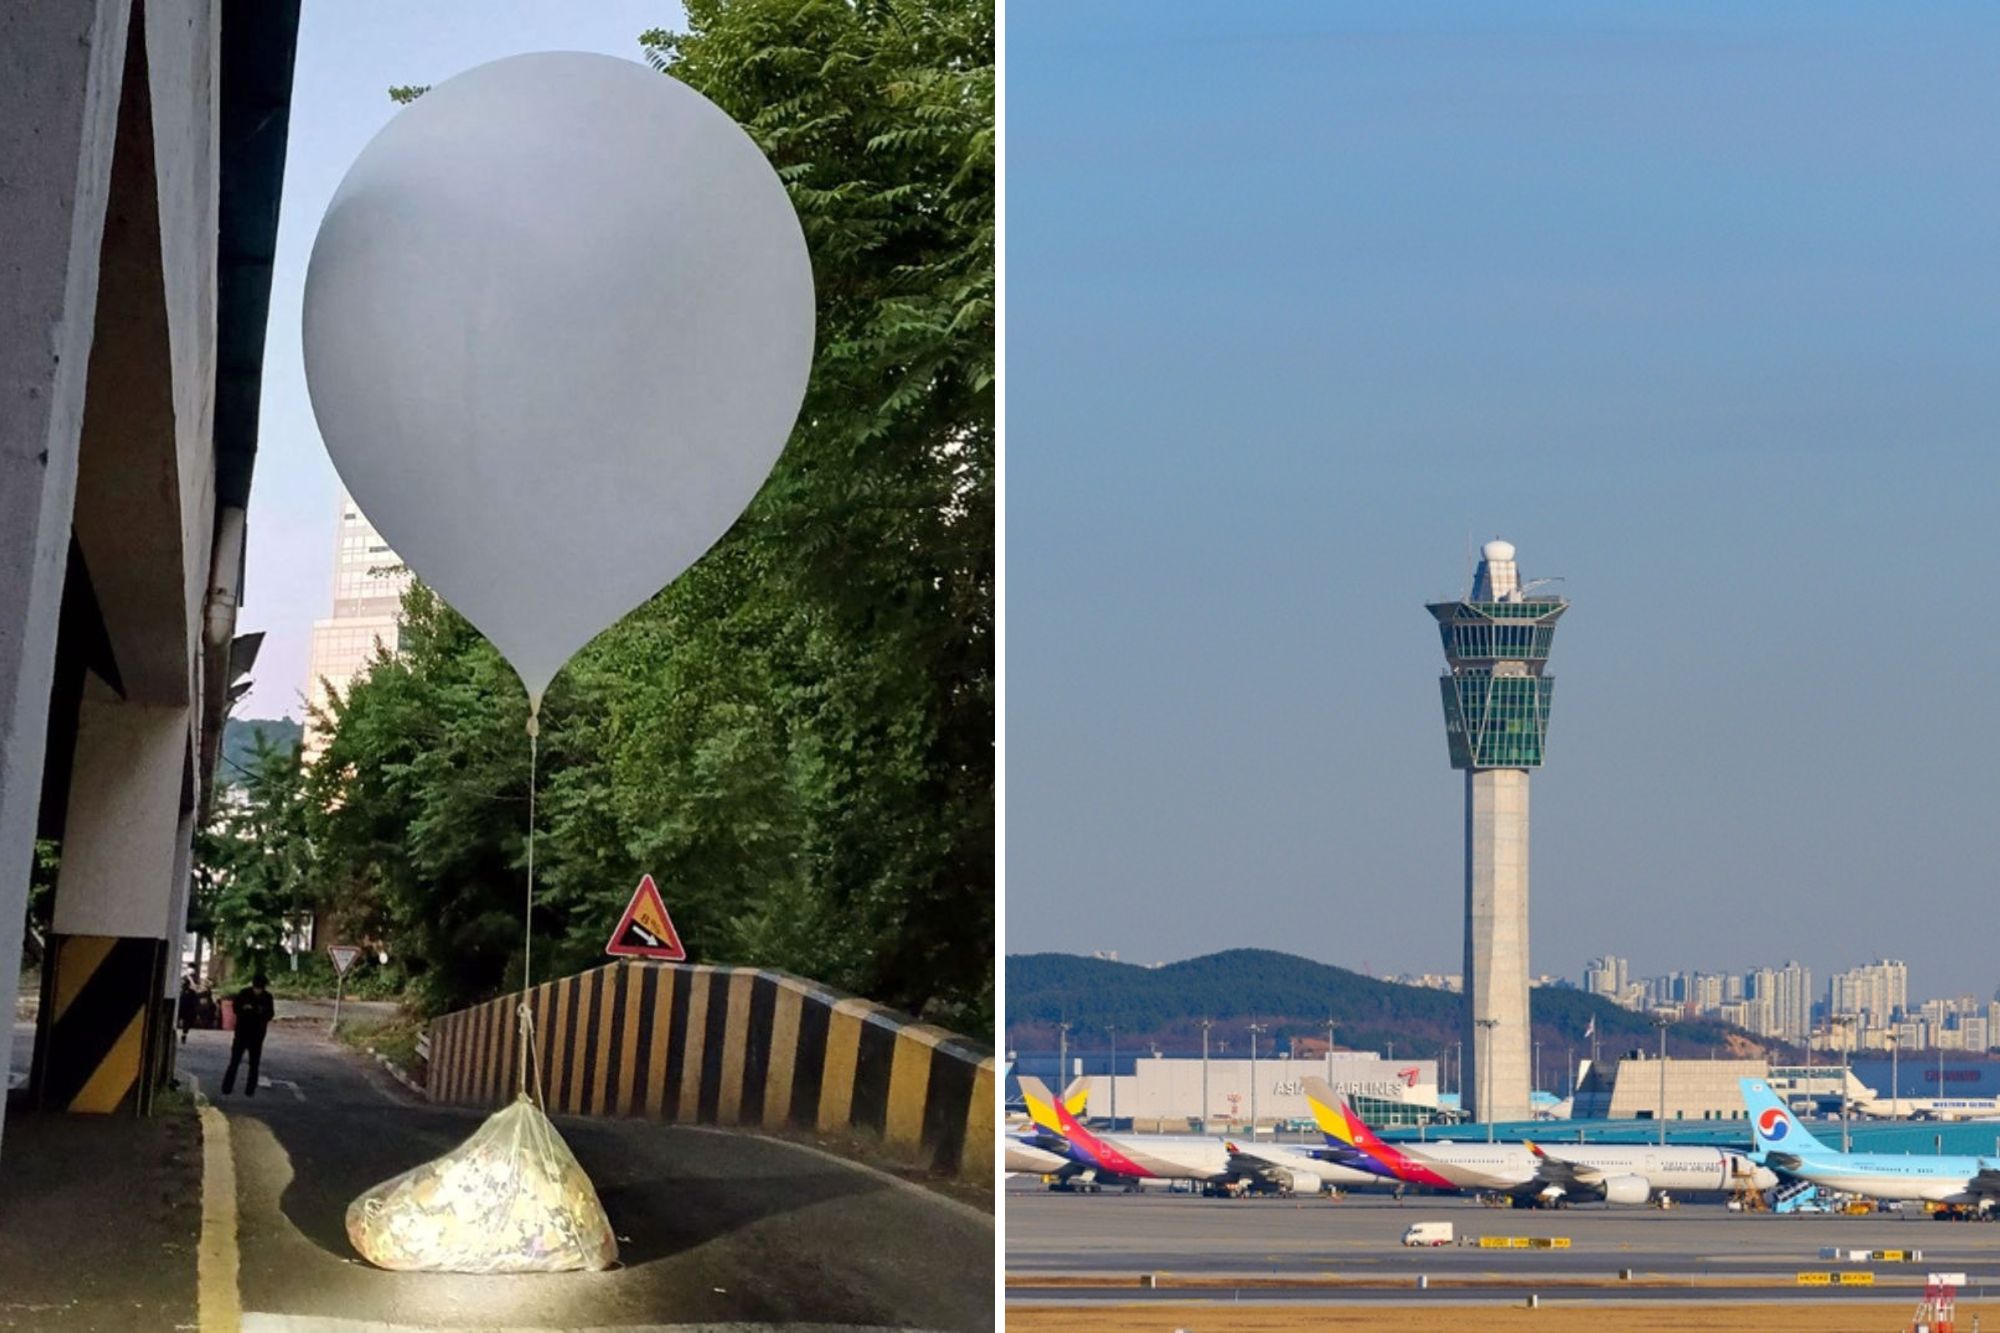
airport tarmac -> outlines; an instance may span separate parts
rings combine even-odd
[[[1720,1202],[1683,1204],[1671,1211],[1581,1205],[1561,1210],[1492,1209],[1462,1198],[1351,1195],[1341,1200],[1213,1199],[1163,1193],[1071,1195],[1017,1187],[1008,1190],[1006,1210],[1008,1301],[1111,1302],[1235,1299],[1275,1302],[1408,1303],[1423,1277],[1428,1301],[1518,1303],[1532,1290],[1551,1300],[1697,1302],[1867,1298],[1913,1304],[1926,1272],[1965,1271],[1970,1280],[1961,1297],[2000,1296],[2000,1224],[1940,1222],[1917,1212],[1857,1217],[1728,1212]],[[1427,1249],[1404,1249],[1399,1238],[1416,1221],[1451,1221],[1463,1244]],[[1567,1248],[1477,1248],[1481,1237],[1567,1238]],[[1822,1260],[1822,1246],[1848,1251],[1920,1251],[1921,1259]],[[1828,1288],[1800,1289],[1802,1271],[1835,1274]],[[1872,1274],[1868,1288],[1840,1287],[1841,1272]]]

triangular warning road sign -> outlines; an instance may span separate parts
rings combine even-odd
[[[643,876],[632,899],[606,947],[606,953],[615,956],[637,957],[661,961],[684,961],[687,955],[651,876]]]

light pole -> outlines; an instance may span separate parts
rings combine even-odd
[[[1485,1035],[1485,1052],[1476,1052],[1477,1058],[1481,1059],[1478,1114],[1486,1121],[1488,1143],[1494,1142],[1494,1127],[1491,1115],[1491,1033],[1500,1021],[1493,1017],[1475,1018],[1476,1025]]]
[[[1250,1118],[1250,1136],[1254,1142],[1257,1130],[1257,1074],[1256,1070],[1257,1038],[1259,1034],[1268,1030],[1265,1026],[1253,1022],[1248,1027],[1250,1038],[1250,1075],[1251,1079]]]
[[[1814,1088],[1813,1057],[1814,1045],[1817,1035],[1817,1028],[1809,1026],[1806,1039],[1806,1088],[1809,1109],[1815,1116],[1817,1112],[1816,1094]]]
[[[1202,1034],[1202,1098],[1201,1131],[1204,1135],[1209,1131],[1210,1117],[1209,1082],[1209,1045],[1212,1022],[1210,1018],[1204,1017],[1200,1023]]]
[[[1117,1132],[1117,1108],[1116,1093],[1117,1089],[1116,1024],[1107,1024],[1106,1028],[1110,1041],[1110,1110],[1111,1128],[1113,1132]]]
[[[1530,1092],[1540,1090],[1539,1053],[1541,1044],[1538,1040],[1533,1045],[1533,1086]]]
[[[1892,1057],[1891,1104],[1891,1120],[1898,1119],[1900,1110],[1898,1073],[1899,1069],[1899,1060],[1900,1032],[1891,1028],[1885,1031],[1885,1040],[1889,1043]]]
[[[1672,1015],[1656,1011],[1652,1019],[1659,1032],[1659,1099],[1658,1106],[1659,1130],[1658,1137],[1659,1145],[1664,1147],[1666,1142],[1667,1070],[1666,1039],[1667,1028],[1675,1021]]]
[[[1057,1072],[1056,1087],[1059,1097],[1069,1081],[1069,1075],[1067,1052],[1067,1040],[1071,1025],[1066,1018],[1059,1022],[1059,1068]]]
[[[1843,1153],[1850,1151],[1849,1101],[1848,1092],[1848,1072],[1850,1061],[1849,1041],[1856,1016],[1849,1014],[1838,1014],[1829,1016],[1829,1023],[1836,1029],[1841,1030],[1842,1075],[1840,1089],[1840,1103]]]
[[[1330,1014],[1326,1024],[1327,1033],[1326,1076],[1327,1082],[1331,1085],[1333,1078],[1333,1060],[1334,1035],[1337,1024],[1335,1019]]]
[[[1453,1089],[1460,1099],[1462,1112],[1465,1108],[1465,1094],[1463,1072],[1463,1039],[1457,1039],[1454,1044],[1455,1052],[1453,1067]]]

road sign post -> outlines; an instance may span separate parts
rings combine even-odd
[[[330,1028],[330,1035],[337,1035],[344,990],[344,977],[358,957],[361,951],[358,946],[346,945],[330,945],[328,951],[336,972],[336,1004]]]

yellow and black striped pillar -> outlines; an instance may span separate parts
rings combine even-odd
[[[96,1113],[150,1110],[155,1080],[143,1075],[171,1057],[161,1049],[172,1041],[171,1001],[163,999],[167,942],[159,938],[53,934],[44,962],[43,993],[31,1079],[35,1103],[46,1109]]]

